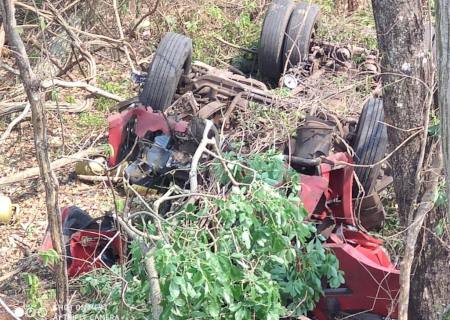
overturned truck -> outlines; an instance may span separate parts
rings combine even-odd
[[[258,53],[259,74],[267,83],[227,71],[217,69],[198,62],[192,63],[192,40],[182,35],[170,32],[161,40],[147,74],[143,79],[143,89],[139,96],[117,106],[117,112],[109,117],[109,143],[112,151],[107,163],[109,172],[123,180],[127,186],[143,192],[156,194],[171,184],[176,184],[180,189],[194,191],[192,162],[202,160],[194,156],[204,140],[214,141],[215,151],[226,151],[228,147],[221,134],[230,128],[231,118],[250,101],[270,105],[280,100],[266,87],[277,83],[295,91],[303,77],[313,74],[324,61],[328,66],[330,57],[334,57],[338,66],[347,67],[351,52],[336,47],[320,50],[314,46],[315,28],[319,12],[318,5],[301,3],[295,4],[288,0],[278,0],[270,5],[264,21]],[[318,112],[313,107],[298,125],[295,137],[287,139],[282,151],[286,165],[296,170],[301,176],[299,197],[308,214],[307,219],[316,223],[318,233],[326,239],[324,245],[335,254],[344,273],[345,283],[338,288],[324,287],[324,295],[310,315],[313,319],[324,320],[342,317],[353,319],[377,319],[396,318],[399,287],[399,270],[391,261],[381,242],[367,233],[382,226],[385,214],[379,195],[392,181],[388,167],[382,167],[387,145],[387,139],[382,100],[372,96],[364,105],[358,120],[342,117],[332,112]],[[63,210],[63,227],[67,245],[69,274],[75,276],[104,264],[111,265],[122,261],[123,240],[114,235],[115,227],[108,219],[99,221],[75,208]],[[287,97],[283,102],[287,108],[296,108],[297,99]],[[79,264],[80,260],[92,262]],[[45,248],[51,246],[47,240]]]

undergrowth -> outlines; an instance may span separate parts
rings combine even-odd
[[[278,319],[283,316],[294,316],[303,315],[314,308],[323,293],[323,285],[325,281],[333,288],[339,287],[343,279],[336,257],[323,247],[321,236],[317,236],[315,227],[312,223],[304,221],[306,214],[298,196],[299,186],[299,174],[285,167],[283,156],[270,152],[242,159],[228,153],[229,169],[235,179],[241,183],[240,187],[234,186],[226,200],[218,199],[211,200],[203,199],[198,207],[191,204],[185,206],[165,221],[163,228],[168,241],[159,240],[153,253],[155,259],[161,287],[163,313],[161,319]],[[149,319],[151,311],[147,300],[150,288],[143,261],[145,257],[138,243],[133,242],[130,249],[131,257],[124,273],[127,282],[123,303],[121,299],[122,284],[119,280],[119,267],[113,268],[113,272],[99,270],[80,278],[82,293],[96,303],[104,305],[104,315],[127,314],[126,319]],[[208,172],[224,186],[230,184],[230,178],[220,163],[215,163]],[[151,233],[155,233],[155,226],[150,222],[141,229]],[[80,311],[77,316],[81,319],[90,315]],[[239,163],[245,163],[252,171],[243,168]]]
[[[222,67],[227,64],[232,64],[243,69],[250,68],[253,63],[254,55],[224,43],[221,39],[238,47],[251,48],[257,47],[263,15],[261,14],[263,9],[256,0],[246,0],[241,3],[232,3],[216,1],[203,0],[194,3],[184,4],[175,4],[169,5],[170,10],[150,21],[147,26],[148,31],[158,30],[159,37],[169,30],[185,34],[193,39],[193,59],[205,62],[209,64]]]

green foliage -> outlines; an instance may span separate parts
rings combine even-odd
[[[440,120],[434,113],[430,115],[430,121],[428,129],[428,134],[433,137],[436,136],[438,136],[440,133]]]
[[[299,174],[285,166],[283,156],[270,152],[243,160],[232,154],[224,155],[230,160],[228,169],[243,186],[233,189],[226,200],[205,201],[199,208],[191,204],[184,207],[171,224],[164,224],[165,234],[171,238],[169,242],[159,241],[154,252],[156,266],[160,279],[163,312],[162,319],[184,319],[188,317],[199,319],[277,319],[286,315],[301,315],[312,309],[323,293],[322,281],[328,282],[331,287],[338,287],[343,281],[343,275],[338,269],[338,260],[324,248],[313,224],[303,221],[306,214],[298,196],[299,188]],[[133,243],[130,248],[132,257],[126,273],[129,282],[125,295],[127,303],[135,307],[143,308],[149,289],[147,277],[143,265],[144,257],[138,243]],[[109,297],[108,312],[118,312],[120,304],[120,283],[111,279],[111,275],[97,273],[82,278],[84,294]],[[227,185],[231,180],[219,162],[213,166],[212,174],[217,176],[223,185]],[[214,226],[204,227],[197,222],[207,215],[215,215]],[[150,225],[146,232],[154,233],[154,227]],[[146,313],[136,313],[135,319]],[[251,170],[241,165],[243,161]]]
[[[358,10],[350,15],[342,14],[336,14],[333,0],[320,0],[315,2],[321,5],[321,16],[318,31],[318,39],[325,41],[329,41],[333,43],[351,44],[361,46],[374,51],[377,47],[377,40],[375,30],[375,24],[372,11],[370,7]]]
[[[43,261],[45,266],[52,266],[59,261],[59,256],[57,252],[53,249],[50,249],[46,251],[40,251],[39,254],[40,257]]]
[[[74,96],[70,95],[65,97],[65,102],[70,103],[72,104],[76,102],[76,100]]]
[[[223,61],[240,66],[249,65],[254,58],[253,54],[245,53],[222,42],[218,39],[222,39],[237,46],[249,48],[255,47],[258,42],[262,15],[260,13],[261,7],[258,8],[256,0],[244,0],[241,5],[231,9],[209,1],[200,1],[183,12],[183,16],[165,15],[159,20],[152,21],[149,29],[160,29],[162,25],[167,27],[165,31],[172,31],[185,34],[193,39],[193,59],[202,61],[212,65],[222,65]]]
[[[306,213],[299,203],[298,193],[299,181],[298,174],[286,168],[282,156],[270,153],[253,157],[247,161],[248,166],[257,171],[256,176],[236,164],[229,167],[235,178],[244,183],[249,183],[254,179],[251,187],[243,187],[231,194],[227,200],[219,200],[214,204],[221,222],[216,235],[212,237],[206,230],[184,229],[176,230],[175,241],[169,245],[160,244],[156,253],[157,268],[160,274],[163,297],[163,319],[182,319],[187,313],[202,318],[248,319],[254,317],[258,319],[276,319],[288,313],[292,315],[301,315],[312,309],[322,294],[321,279],[327,279],[332,287],[338,287],[343,281],[342,273],[338,272],[338,262],[334,256],[326,252],[319,239],[314,236],[315,229],[313,225],[303,222]],[[187,213],[183,219],[192,220],[192,216]],[[226,175],[223,171],[220,179],[224,182]],[[186,222],[181,219],[181,225]]]
[[[78,125],[83,128],[101,128],[106,126],[107,125],[107,121],[104,115],[92,112],[83,112],[79,114],[78,123]]]
[[[436,207],[441,207],[448,206],[448,200],[445,183],[443,181],[439,186],[435,196],[434,202]]]
[[[45,319],[47,314],[47,310],[44,302],[55,298],[55,290],[50,290],[44,291],[41,286],[41,282],[39,278],[34,274],[28,273],[24,273],[23,276],[25,282],[27,286],[26,293],[27,297],[26,312],[27,316],[33,319]]]
[[[100,303],[101,308],[81,308],[74,318],[79,320],[84,319],[96,318],[115,319],[122,309],[122,302],[121,298],[122,292],[122,283],[120,279],[121,271],[120,266],[113,266],[110,271],[106,269],[98,269],[80,278],[81,285],[80,290],[82,295],[96,297],[107,297],[107,301],[93,300]],[[148,319],[149,310],[147,301],[149,290],[149,286],[144,273],[141,277],[129,271],[125,276],[127,284],[123,297],[126,304],[133,307],[132,312],[128,312],[123,318],[129,320],[143,320]]]
[[[276,88],[270,91],[273,93],[281,97],[287,97],[291,96],[291,91],[290,89],[285,87],[280,87],[282,88]]]
[[[120,95],[124,97],[128,97],[131,91],[132,92],[131,88],[131,84],[129,80],[125,80],[121,79],[115,79],[111,81],[108,81],[104,79],[99,79],[99,87],[111,93]],[[95,108],[99,111],[105,112],[109,110],[113,106],[117,103],[115,100],[109,99],[105,97],[100,97],[95,99]]]

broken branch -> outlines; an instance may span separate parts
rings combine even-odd
[[[0,138],[0,144],[2,144],[7,138],[12,130],[15,126],[17,124],[21,121],[22,121],[25,116],[27,115],[30,110],[31,105],[28,102],[20,115],[10,123],[5,131]]]
[[[50,80],[46,80],[42,81],[42,87],[46,89],[51,87],[55,85],[58,86],[68,88],[79,88],[84,89],[96,95],[102,96],[119,102],[125,100],[125,99],[115,94],[106,91],[102,89],[97,87],[81,81],[77,81],[71,82],[58,79],[54,79]]]
[[[72,156],[63,158],[56,160],[51,163],[51,169],[56,170],[61,168],[67,165],[78,161],[83,158],[86,158],[93,155],[96,155],[102,152],[102,148],[93,148],[84,150],[74,154]],[[7,185],[22,181],[27,179],[34,178],[38,177],[40,172],[39,171],[39,167],[34,167],[6,177],[0,178],[0,186]]]

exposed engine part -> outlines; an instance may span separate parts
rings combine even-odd
[[[173,169],[188,169],[190,157],[186,155],[184,157],[181,152],[175,152],[172,148],[170,143],[172,138],[168,135],[162,134],[155,137],[152,146],[145,146],[141,148],[141,153],[136,160],[129,165],[125,170],[125,175],[131,184],[137,184],[143,186],[149,187],[155,184],[164,174]]]
[[[323,120],[317,117],[307,116],[305,121],[298,127],[294,153],[295,156],[307,159],[313,159],[322,156],[328,156],[331,147],[332,137],[336,127],[332,122]]]

